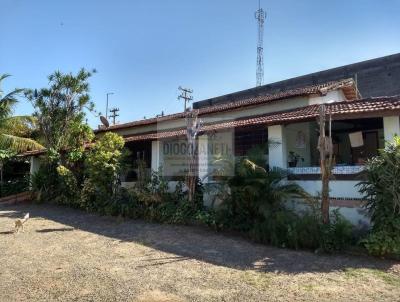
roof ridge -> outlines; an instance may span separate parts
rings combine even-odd
[[[329,81],[325,83],[304,86],[304,87],[295,88],[272,94],[259,96],[251,98],[246,98],[230,103],[209,106],[201,108],[195,109],[200,115],[211,113],[248,106],[257,105],[269,102],[276,101],[286,98],[290,98],[298,96],[307,95],[318,93],[326,94],[328,92],[332,90],[350,86],[356,84],[352,78],[346,78],[334,81]],[[108,128],[103,128],[95,130],[95,133],[121,129],[143,125],[147,125],[169,120],[180,117],[184,117],[186,113],[184,112],[178,112],[161,117],[157,117],[139,120],[111,126]]]

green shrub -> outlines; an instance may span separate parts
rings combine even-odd
[[[265,218],[255,222],[252,228],[249,233],[252,238],[257,241],[263,243],[270,244],[281,247],[298,248],[298,241],[297,237],[296,220],[299,218],[291,211],[282,209],[277,211],[271,212],[266,215]]]
[[[265,221],[267,216],[274,215],[284,209],[284,202],[291,197],[305,197],[306,193],[297,185],[293,183],[288,183],[285,181],[286,175],[285,171],[274,169],[268,170],[255,164],[255,163],[247,159],[242,159],[237,164],[235,168],[235,175],[227,181],[230,193],[225,198],[220,208],[222,221],[221,222],[223,226],[246,232],[251,230],[256,222]]]
[[[323,224],[321,219],[318,214],[310,210],[306,211],[303,215],[299,215],[288,209],[283,209],[275,212],[272,212],[261,221],[255,223],[250,232],[250,236],[258,242],[270,244],[280,247],[284,247],[296,249],[310,249],[329,253],[345,249],[351,243],[353,238],[352,232],[353,226],[340,215],[338,211],[331,212],[331,222],[327,225]]]
[[[39,170],[31,176],[31,185],[32,189],[36,194],[36,202],[54,202],[56,198],[60,195],[61,191],[60,192],[59,179],[58,174],[55,167],[51,164],[47,163],[43,163],[45,164],[41,165]]]
[[[119,178],[121,170],[121,164],[124,155],[123,151],[124,143],[124,139],[115,133],[107,132],[97,141],[87,155],[85,160],[86,178],[83,185],[81,202],[81,206],[87,210],[93,211],[94,209],[104,214],[106,205],[117,193],[120,185]]]
[[[345,248],[352,240],[352,225],[341,216],[338,211],[332,211],[331,216],[331,224],[323,225],[319,208],[314,206],[303,213],[299,214],[287,208],[285,204],[288,198],[295,197],[310,200],[311,198],[297,185],[286,181],[286,173],[281,170],[267,170],[244,158],[236,165],[236,175],[227,181],[231,193],[226,196],[222,204],[210,218],[205,215],[217,229],[229,229],[247,233],[253,240],[272,245],[297,249],[302,248],[331,252]]]
[[[55,201],[60,204],[69,205],[75,207],[79,206],[79,194],[80,192],[76,178],[72,171],[64,166],[60,165],[56,169],[58,176],[58,188],[57,188],[60,193],[59,195],[55,197]]]
[[[336,251],[345,249],[348,245],[352,243],[353,239],[353,228],[350,222],[349,222],[340,214],[338,210],[334,210],[330,215],[330,224],[321,224],[320,227],[319,245],[319,249],[323,251],[328,252]]]
[[[371,254],[382,256],[392,254],[400,254],[400,153],[400,137],[396,136],[392,142],[387,144],[384,150],[380,150],[379,155],[367,162],[366,167],[367,180],[359,184],[360,190],[367,202],[366,207],[371,217],[372,227],[370,235],[365,239],[361,241]]]
[[[389,255],[393,254],[396,255],[400,255],[400,235],[389,232],[382,230],[376,231],[371,233],[367,238],[361,241],[361,242],[366,248],[371,255],[380,256]]]
[[[4,182],[1,189],[1,197],[6,196],[8,196],[24,192],[29,190],[29,184],[30,176],[28,175],[24,175],[26,176],[6,181]]]

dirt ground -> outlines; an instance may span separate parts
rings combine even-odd
[[[0,301],[222,301],[400,301],[400,263],[372,258],[341,255],[321,256],[309,252],[280,249],[251,243],[243,239],[230,237],[193,227],[163,225],[131,220],[122,221],[112,217],[102,217],[62,207],[30,205],[8,206],[2,205],[0,211]],[[24,233],[13,234],[14,220],[23,216],[28,211],[32,217],[26,224]]]

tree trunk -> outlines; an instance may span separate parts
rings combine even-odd
[[[322,183],[321,196],[321,210],[322,222],[325,224],[329,224],[330,199],[329,194],[329,185],[333,164],[333,149],[331,125],[331,116],[329,116],[329,133],[326,137],[326,110],[325,105],[321,105],[319,118],[320,134],[318,142],[318,147],[320,154],[320,159],[321,179]]]
[[[194,197],[196,192],[197,172],[197,158],[196,153],[197,147],[197,143],[196,139],[201,127],[201,124],[197,116],[198,112],[191,111],[187,113],[186,120],[186,133],[189,153],[188,151],[188,171],[186,177],[186,184],[188,188],[188,201],[192,204],[194,201]]]
[[[330,175],[326,174],[322,176],[322,183],[321,202],[321,206],[322,222],[325,224],[329,224],[329,210],[330,206],[329,193],[329,181]]]

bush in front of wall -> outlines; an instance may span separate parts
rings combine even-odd
[[[302,248],[328,252],[344,249],[352,240],[352,225],[342,217],[338,211],[332,211],[331,216],[331,223],[327,225],[323,224],[319,209],[314,205],[300,214],[289,209],[284,205],[287,199],[292,197],[311,199],[298,185],[285,181],[286,175],[285,171],[274,169],[266,169],[247,159],[243,159],[236,166],[235,175],[228,180],[230,194],[227,193],[221,206],[211,215],[203,215],[204,221],[218,229],[225,229],[239,231],[247,234],[256,241],[277,246],[297,249]]]
[[[32,191],[36,193],[35,196],[36,196],[35,201],[39,203],[48,202],[52,203],[56,202],[58,197],[63,193],[60,188],[60,179],[54,164],[48,162],[44,162],[40,167],[38,171],[34,173],[31,177],[31,185]]]
[[[367,202],[366,207],[371,217],[372,227],[370,235],[365,239],[361,241],[371,254],[379,256],[391,255],[393,254],[400,255],[400,137],[396,136],[392,142],[388,143],[384,149],[380,151],[379,155],[370,160],[366,164],[366,173],[367,179],[359,184],[360,190]]]
[[[96,142],[88,153],[85,159],[85,167],[86,177],[83,185],[81,202],[81,206],[87,210],[92,211],[97,211],[104,214],[105,207],[108,202],[112,200],[120,188],[119,177],[122,167],[124,141],[123,137],[111,132],[107,132]]]
[[[353,227],[337,210],[331,213],[331,220],[329,224],[323,224],[321,219],[318,214],[310,210],[300,214],[295,213],[288,209],[282,209],[277,211],[269,213],[264,219],[256,222],[249,233],[251,238],[259,242],[274,245],[279,247],[283,247],[295,249],[310,249],[319,252],[319,251],[328,253],[343,250],[353,242]]]
[[[58,177],[57,181],[58,183],[58,189],[60,193],[59,195],[55,197],[55,201],[60,204],[69,205],[69,206],[78,207],[79,205],[79,193],[80,191],[78,185],[77,180],[74,174],[66,167],[60,164],[56,169]]]
[[[136,187],[130,190],[131,195],[136,202],[137,212],[143,218],[152,221],[164,223],[179,224],[188,224],[194,222],[198,211],[203,210],[202,197],[202,186],[199,181],[196,186],[197,189],[193,203],[189,203],[183,181],[178,181],[174,189],[175,190],[169,190],[168,181],[162,174],[162,168],[158,171],[152,173],[151,180],[147,185]]]

